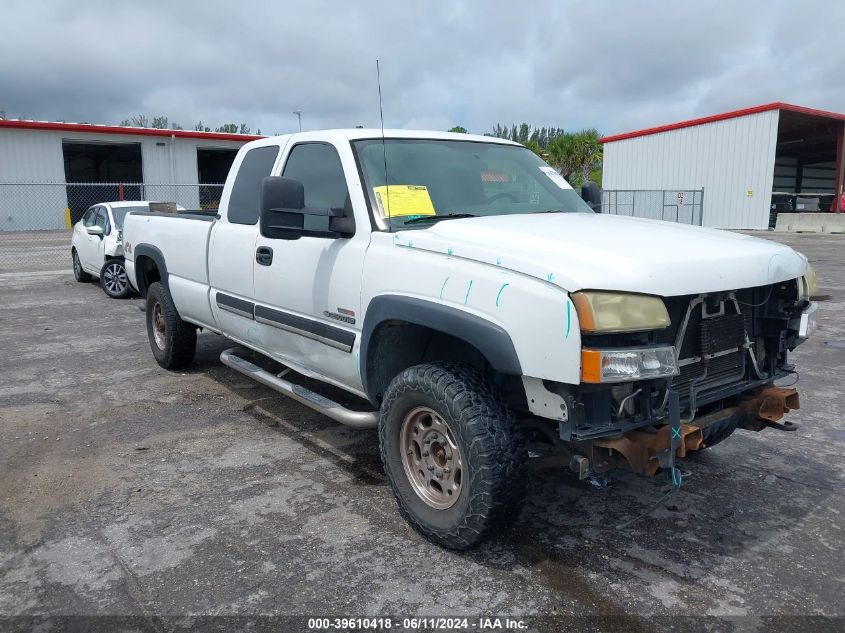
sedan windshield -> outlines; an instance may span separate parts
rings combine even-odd
[[[571,212],[592,213],[591,209],[569,185],[561,175],[531,151],[521,146],[468,141],[413,139],[385,139],[367,139],[352,142],[364,179],[364,184],[373,212],[392,228],[426,228],[441,220],[486,216],[551,212]]]
[[[118,229],[122,229],[122,228],[126,214],[130,212],[145,212],[149,211],[149,207],[145,205],[143,206],[130,206],[112,207],[115,223]]]

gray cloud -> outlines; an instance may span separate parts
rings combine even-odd
[[[374,59],[381,59],[386,125],[443,129],[459,124],[479,133],[499,122],[521,121],[572,128],[591,126],[610,133],[776,100],[845,111],[845,85],[841,80],[845,51],[828,28],[809,29],[810,19],[832,25],[844,22],[845,6],[822,2],[615,2],[382,2],[174,2],[54,1],[50,3],[19,3],[5,10],[0,30],[0,106],[9,116],[114,123],[135,114],[164,115],[188,128],[201,118],[205,123],[244,122],[267,133],[292,131],[296,123],[291,111],[301,108],[306,129],[379,124]]]

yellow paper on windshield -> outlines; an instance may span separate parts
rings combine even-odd
[[[386,185],[372,188],[383,218],[384,217],[417,216],[430,216],[437,215],[428,192],[427,187],[419,185]]]

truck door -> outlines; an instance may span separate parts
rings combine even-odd
[[[236,159],[230,173],[234,180],[221,201],[221,208],[226,209],[225,215],[213,227],[209,245],[209,269],[210,303],[216,321],[222,331],[240,341],[261,348],[261,337],[253,317],[254,300],[253,267],[258,226],[261,185],[263,178],[271,174],[281,147],[276,144],[269,144],[251,149]]]
[[[267,353],[300,372],[360,391],[361,385],[357,357],[362,319],[360,312],[361,275],[365,253],[369,243],[369,232],[359,228],[351,238],[304,236],[291,240],[266,238],[259,234],[256,244],[254,271],[256,318]],[[336,145],[324,142],[301,142],[292,146],[285,156],[280,174],[304,183],[305,206],[328,208],[349,208],[349,185],[345,173],[358,174],[349,143]],[[328,217],[305,217],[306,228],[328,231]]]

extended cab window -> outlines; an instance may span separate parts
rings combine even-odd
[[[338,153],[332,145],[321,143],[303,143],[296,146],[290,151],[282,176],[294,179],[302,183],[304,188],[304,203],[306,207],[345,209],[348,203],[348,191],[345,177]],[[328,231],[329,217],[313,216],[304,216],[305,228],[313,230]]]
[[[230,196],[228,210],[228,221],[232,223],[254,225],[258,222],[260,207],[261,183],[264,178],[270,175],[280,147],[274,145],[255,148],[247,152],[238,170]]]

